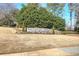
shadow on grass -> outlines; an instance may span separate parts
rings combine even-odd
[[[14,49],[12,49],[8,51],[7,50],[2,52],[0,52],[0,55],[4,54],[8,54],[17,53],[30,52],[40,50],[49,49],[56,48],[52,46],[47,45],[49,46],[47,46],[35,47],[30,47],[26,48],[26,47]],[[7,46],[7,48],[8,48],[8,47]],[[1,51],[1,50],[0,49],[0,51]]]

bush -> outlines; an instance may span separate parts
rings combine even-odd
[[[7,20],[3,19],[1,20],[0,21],[0,26],[8,26],[12,27],[16,26],[16,23],[15,25],[13,20],[9,20],[5,19]]]
[[[75,31],[79,33],[79,28],[75,27]]]
[[[77,28],[77,32],[79,33],[79,28]]]
[[[62,34],[77,34],[77,32],[75,31],[62,31]]]

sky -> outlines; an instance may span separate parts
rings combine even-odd
[[[70,26],[70,12],[69,14],[70,11],[68,5],[68,3],[67,3],[64,8],[64,17],[62,18],[64,18],[66,22],[66,26]],[[74,11],[73,13],[72,17],[73,15],[72,22],[72,26],[73,28],[75,24],[74,20],[75,22],[74,13],[75,15]],[[16,3],[16,7],[19,9],[21,9],[21,3],[18,3],[17,5]],[[46,7],[46,4],[44,3],[40,4],[44,7]]]
[[[17,3],[16,6],[18,9],[21,9],[22,5],[21,7],[22,3]],[[46,3],[42,3],[41,5],[42,7],[46,7]]]
[[[17,3],[16,6],[16,8],[21,9],[22,5],[21,7],[22,3]]]
[[[64,8],[64,12],[65,10],[64,14],[64,18],[66,21],[67,25],[70,25],[70,11],[67,3]],[[75,24],[74,19],[75,21],[75,15],[74,17],[75,13],[74,11],[72,15],[73,16],[72,19],[72,26],[76,25]]]

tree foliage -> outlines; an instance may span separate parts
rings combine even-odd
[[[27,6],[25,5],[23,5],[23,7],[19,12],[17,16],[16,16],[18,24],[21,25],[19,26],[23,28],[24,31],[24,28],[29,27],[33,27],[46,28],[52,28],[53,26],[57,29],[62,30],[60,29],[64,29],[65,24],[63,19],[60,17],[54,15],[45,8],[39,6],[39,4],[35,3],[37,4],[32,4],[34,3],[30,4],[27,4]]]
[[[49,3],[47,4],[49,11],[50,11],[54,14],[52,15],[58,16],[62,16],[63,14],[65,3],[60,4],[62,3]]]

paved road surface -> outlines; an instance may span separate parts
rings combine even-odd
[[[19,53],[9,54],[5,54],[2,56],[79,56],[79,46],[77,47],[71,47],[63,48],[59,48],[47,49],[35,51],[27,52]]]
[[[74,53],[79,53],[79,46],[75,47],[71,47],[65,48],[60,48],[58,49],[65,51],[63,52]]]

